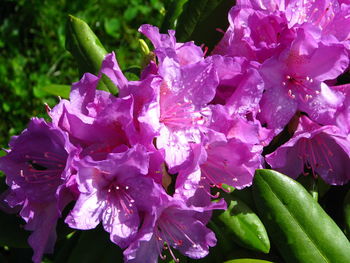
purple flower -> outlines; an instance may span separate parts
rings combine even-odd
[[[144,147],[140,145],[137,145],[129,149],[120,149],[120,152],[108,154],[107,159],[100,161],[95,161],[88,156],[76,163],[78,170],[77,182],[80,195],[75,206],[65,220],[70,227],[84,230],[95,228],[101,221],[105,230],[110,233],[111,241],[123,248],[127,247],[137,233],[140,223],[143,219],[140,212],[147,213],[151,211],[153,206],[159,205],[159,188],[150,177],[147,177],[149,161],[149,155]]]
[[[192,163],[179,172],[176,183],[176,188],[175,195],[180,197],[185,200],[187,205],[202,207],[206,206],[210,203],[210,199],[218,196],[212,196],[210,192],[211,187],[222,188],[223,184],[229,185],[239,189],[249,186],[252,182],[255,170],[261,167],[262,163],[262,147],[259,134],[260,127],[256,124],[237,116],[231,117],[226,107],[219,105],[211,106],[212,110],[211,123],[202,144],[192,144],[192,151],[193,157],[191,157]]]
[[[265,87],[266,91],[263,96],[261,102],[261,113],[258,117],[262,123],[266,123],[269,128],[280,129],[287,124],[297,110],[304,111],[313,119],[321,123],[325,123],[333,118],[334,113],[341,104],[343,99],[342,95],[326,85],[324,81],[333,79],[337,77],[347,68],[349,61],[347,53],[343,45],[333,44],[328,45],[316,39],[317,33],[308,29],[299,28],[297,32],[297,36],[289,48],[264,62],[260,71],[265,82]]]
[[[283,10],[285,4],[285,0],[239,0],[236,2],[236,6],[242,8],[252,8],[258,10],[266,10],[271,12],[274,11],[279,10]]]
[[[230,25],[223,38],[215,48],[213,52],[215,54],[226,55],[234,57],[237,56],[241,56],[245,57],[249,60],[253,60],[262,63],[267,59],[273,55],[280,52],[284,47],[294,39],[295,35],[294,29],[288,29],[288,22],[283,12],[271,12],[264,10],[255,10],[249,7],[244,6],[244,7],[237,5],[230,10],[229,15],[229,19]]]
[[[295,26],[299,26],[308,23],[313,25],[322,30],[322,34],[324,37],[333,36],[339,41],[345,41],[349,42],[348,39],[350,31],[350,19],[349,15],[350,9],[349,3],[346,4],[336,0],[330,0],[308,1],[301,4],[300,1],[294,0],[287,3],[285,12],[287,18],[289,22],[289,27]]]
[[[236,114],[243,116],[251,114],[255,117],[259,109],[259,103],[261,99],[264,88],[264,83],[257,69],[257,66],[249,62],[245,58],[239,57],[232,58],[218,55],[214,55],[209,58],[212,60],[219,77],[219,84],[216,90],[215,98],[211,102],[211,104],[221,104],[229,108],[229,115]]]
[[[168,34],[160,34],[158,27],[146,24],[139,27],[139,32],[140,32],[150,39],[152,43],[155,48],[155,52],[161,64],[166,57],[174,59],[182,66],[199,62],[203,60],[205,55],[200,47],[196,46],[193,41],[184,43],[177,43],[175,37],[175,30],[168,30]]]
[[[27,222],[25,229],[33,231],[28,240],[34,250],[33,261],[39,263],[44,252],[52,252],[56,237],[55,227],[58,219],[64,206],[73,198],[65,188],[72,173],[71,160],[76,153],[76,148],[71,145],[66,134],[50,123],[47,123],[42,119],[33,118],[30,122],[27,129],[23,131],[20,135],[12,138],[9,144],[11,149],[6,156],[0,158],[0,169],[7,175],[6,183],[12,188],[5,200],[10,207],[21,206],[20,216]]]
[[[216,88],[218,84],[217,74],[210,60],[205,60],[193,43],[176,44],[173,31],[169,31],[169,35],[160,34],[158,29],[149,25],[145,25],[140,28],[140,31],[150,38],[156,48],[155,51],[159,60],[158,71],[152,73],[161,78],[161,82],[156,85],[152,85],[157,95],[159,123],[157,129],[159,129],[159,134],[156,139],[156,145],[158,149],[164,149],[165,153],[165,160],[171,172],[174,173],[178,171],[180,166],[185,164],[189,157],[191,149],[189,143],[200,143],[202,134],[202,130],[208,110],[207,105],[214,97]],[[185,61],[183,55],[190,53],[196,58],[194,62],[190,63]]]
[[[101,72],[109,77],[119,89],[119,98],[129,98],[131,95],[133,99],[133,103],[131,111],[133,115],[133,124],[135,128],[134,135],[134,141],[137,141],[145,145],[153,144],[153,138],[159,133],[159,103],[158,99],[159,95],[157,91],[154,87],[160,86],[162,80],[160,77],[150,74],[146,74],[142,80],[138,81],[127,81],[119,67],[113,52],[106,56],[102,64]]]
[[[331,125],[321,126],[313,122],[305,116],[301,116],[298,128],[294,135],[288,142],[281,146],[274,152],[266,156],[266,161],[270,164],[272,168],[286,174],[293,178],[297,178],[301,174],[311,174],[316,177],[319,176],[326,182],[333,185],[339,185],[346,184],[350,179],[350,143],[347,136],[338,127]]]
[[[124,251],[125,262],[134,262],[132,263],[143,262],[147,258],[149,263],[154,263],[158,262],[158,256],[163,259],[165,258],[162,254],[163,248],[168,249],[175,262],[179,262],[171,248],[179,250],[183,254],[189,257],[196,259],[205,257],[209,251],[209,247],[215,246],[216,240],[214,233],[205,226],[210,218],[210,213],[204,213],[213,209],[223,209],[226,205],[222,202],[203,208],[191,208],[185,205],[181,199],[175,199],[164,196],[163,200],[164,204],[145,218],[144,222],[135,241]]]
[[[206,161],[200,165],[202,176],[209,184],[220,188],[222,184],[232,185],[236,188],[241,189],[247,186],[251,185],[255,169],[261,167],[262,157],[261,159],[262,146],[259,140],[259,126],[240,117],[230,117],[225,107],[218,106],[212,108],[213,116],[212,114],[210,129],[208,139],[204,145],[207,156]]]
[[[251,1],[242,0],[237,2],[237,7],[244,8],[252,8],[259,11],[267,11],[271,14],[279,11],[283,13],[287,19],[289,28],[295,28],[308,26],[312,26],[320,30],[323,38],[323,40],[329,40],[333,42],[340,42],[349,47],[349,41],[348,37],[350,32],[350,23],[349,11],[350,6],[348,1],[330,0],[306,1],[294,0],[290,1],[280,0],[269,0],[265,1],[249,0]]]
[[[138,141],[133,123],[133,98],[130,96],[122,98],[117,98],[106,91],[96,90],[99,78],[87,72],[79,82],[73,84],[70,96],[70,100],[62,100],[49,113],[55,125],[68,132],[71,140],[74,144],[83,148],[82,156],[90,155],[97,159],[102,159],[110,152],[119,146],[135,144]]]
[[[335,114],[335,118],[331,120],[327,123],[325,124],[335,125],[339,127],[345,134],[350,134],[350,88],[350,84],[343,84],[345,85],[338,86],[334,86],[333,88],[340,92],[344,94],[345,97],[342,106],[338,108]]]

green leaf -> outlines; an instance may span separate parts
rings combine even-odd
[[[246,258],[241,258],[243,259],[238,259],[230,260],[223,263],[273,263],[270,261],[256,259]]]
[[[228,205],[227,210],[222,212],[216,211],[214,215],[214,221],[220,225],[224,225],[226,227],[226,231],[230,234],[237,244],[243,247],[259,252],[268,253],[270,249],[270,243],[264,226],[257,215],[246,205],[243,201],[236,197],[231,195],[226,195],[225,199]]]
[[[344,201],[344,211],[345,227],[345,231],[349,239],[350,239],[350,190],[349,190],[346,195]]]
[[[324,182],[322,178],[321,177],[315,178],[311,175],[306,175],[308,176],[299,176],[297,179],[297,181],[303,185],[303,186],[311,195],[316,201],[325,195],[330,188],[330,185]]]
[[[305,189],[297,182],[286,176],[271,170],[257,170],[255,175],[253,187],[253,195],[256,206],[267,229],[270,237],[282,255],[286,262],[298,263],[299,262],[311,263],[332,262],[350,262],[350,243],[342,232],[335,223]]]
[[[162,24],[160,30],[160,31],[165,33],[169,29],[175,29],[177,21],[177,20],[179,16],[183,10],[183,5],[189,0],[170,0],[169,2],[168,0],[165,6],[166,13]]]
[[[79,69],[83,72],[89,72],[93,74],[97,74],[101,66],[102,61],[107,52],[97,37],[88,25],[82,20],[69,14],[68,18],[66,32],[66,49],[71,52],[74,57],[78,63]]]
[[[274,255],[269,254],[265,254],[240,247],[234,241],[231,233],[224,224],[216,223],[212,220],[208,223],[208,227],[213,230],[217,239],[217,243],[215,247],[211,248],[209,255],[205,259],[209,259],[208,263],[218,262],[221,263],[227,260],[237,259],[244,258],[255,258],[271,260],[276,260],[276,262],[282,262],[279,258]]]
[[[59,96],[63,98],[69,98],[69,97],[71,86],[67,85],[53,84],[49,84],[51,85],[46,85],[42,87],[42,91],[43,90],[48,93],[52,95]]]
[[[81,74],[87,72],[97,75],[100,69],[103,60],[107,52],[97,37],[88,25],[82,20],[69,14],[66,27],[66,48],[73,56],[77,62]],[[99,89],[107,90],[114,94],[118,93],[115,86],[107,77],[103,78],[103,76],[99,84]]]
[[[0,236],[0,246],[6,246],[18,248],[25,248],[29,247],[27,243],[27,239],[28,239],[30,233],[29,231],[25,231],[22,226],[26,223],[17,216],[10,214],[6,214],[1,211],[0,212],[0,229],[1,227]]]
[[[111,242],[109,238],[109,234],[102,229],[102,226],[95,229],[82,232],[78,241],[67,262],[70,263],[82,262],[87,263],[93,263],[97,262],[101,263],[118,262],[123,262],[123,258],[122,251],[117,245]]]
[[[197,45],[205,44],[211,50],[223,36],[219,31],[218,33],[217,28],[224,30],[228,27],[228,11],[234,6],[235,2],[234,0],[189,0],[183,7],[183,11],[178,19],[176,27],[176,37],[179,42],[183,42],[193,40],[195,41]]]

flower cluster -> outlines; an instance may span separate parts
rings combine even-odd
[[[287,142],[265,156],[265,160],[269,166],[294,178],[302,174],[316,177],[320,176],[326,182],[330,184],[346,184],[350,179],[350,174],[347,168],[349,164],[349,101],[349,84],[337,86],[337,78],[342,74],[348,74],[350,44],[350,1],[324,0],[319,1],[307,0],[285,1],[281,0],[269,1],[241,0],[229,11],[229,19],[230,25],[223,38],[216,47],[213,53],[236,59],[242,57],[252,63],[254,62],[263,81],[263,92],[249,97],[258,100],[257,120],[276,136],[283,128],[287,128],[292,136]],[[229,93],[226,86],[220,90],[224,94]],[[223,103],[229,104],[231,97],[227,96]]]
[[[43,254],[53,250],[56,237],[55,226],[67,204],[74,201],[74,206],[65,219],[70,228],[83,230],[92,229],[101,223],[110,236],[110,240],[124,250],[124,262],[158,262],[158,258],[164,258],[163,249],[167,249],[177,263],[173,248],[192,258],[203,258],[216,243],[215,235],[206,225],[210,219],[212,210],[227,208],[223,200],[211,202],[218,197],[218,189],[225,190],[225,184],[240,189],[251,185],[255,170],[268,165],[294,178],[302,174],[322,177],[328,184],[344,184],[350,180],[350,140],[350,96],[347,85],[337,86],[337,77],[346,71],[349,63],[350,5],[347,1],[254,1],[240,0],[229,12],[229,27],[221,40],[209,56],[192,42],[178,43],[172,30],[162,35],[157,27],[145,24],[138,29],[153,43],[155,58],[143,70],[139,81],[129,81],[123,74],[112,52],[105,57],[98,76],[88,73],[72,86],[69,100],[62,99],[56,106],[47,110],[52,122],[34,117],[21,135],[12,138],[6,156],[0,158],[0,169],[7,175],[6,182],[10,188],[4,199],[10,207],[18,207],[22,218],[27,222],[25,229],[33,231],[28,241],[34,250],[33,262],[40,262]],[[262,151],[286,127],[296,119],[298,124],[287,142],[265,156]],[[118,97],[97,88],[102,77],[108,77],[120,91]]]

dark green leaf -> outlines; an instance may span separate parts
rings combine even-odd
[[[216,212],[214,218],[215,222],[226,227],[226,231],[230,234],[237,244],[243,247],[260,252],[268,253],[270,248],[270,243],[264,226],[257,215],[246,205],[243,201],[236,197],[231,195],[227,195],[225,199],[228,205],[227,211]]]
[[[225,263],[273,263],[270,261],[268,261],[256,259],[247,258],[244,258],[240,259],[231,260],[224,262]]]
[[[210,254],[206,257],[213,260],[207,262],[211,263],[215,261],[221,263],[227,260],[237,259],[244,258],[257,258],[268,259],[272,258],[275,259],[276,257],[269,254],[265,254],[240,247],[234,241],[231,233],[224,224],[216,223],[212,220],[208,223],[208,227],[212,229],[216,235],[217,241],[217,245],[210,249]]]
[[[97,75],[100,69],[103,60],[107,52],[97,37],[88,25],[82,20],[69,14],[66,27],[66,48],[73,56],[77,62],[81,74],[87,72]],[[99,89],[107,90],[116,95],[116,88],[110,80],[109,82],[106,78],[102,79],[99,84]]]
[[[66,48],[74,57],[78,63],[81,72],[89,72],[93,74],[97,74],[101,66],[102,61],[107,52],[97,37],[88,25],[82,20],[69,14],[68,18],[66,30]]]
[[[332,262],[350,262],[350,243],[342,232],[335,223],[305,189],[297,182],[286,176],[271,170],[257,170],[256,173],[253,186],[253,194],[256,206],[267,229],[270,237],[282,255],[286,262],[298,263],[299,262],[311,263]]]
[[[199,45],[204,44],[209,47],[210,51],[224,35],[216,30],[219,28],[225,31],[228,26],[228,11],[234,6],[235,2],[234,0],[189,0],[183,7],[183,11],[178,19],[176,27],[176,34],[177,40],[183,42],[193,40]]]

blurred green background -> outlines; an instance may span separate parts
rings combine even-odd
[[[11,136],[20,133],[26,126],[31,116],[45,116],[44,102],[52,106],[58,102],[58,98],[50,95],[45,91],[52,85],[62,84],[69,85],[80,78],[76,64],[69,52],[65,51],[65,26],[67,14],[71,14],[82,19],[87,22],[109,52],[115,51],[121,68],[125,69],[135,65],[140,65],[140,55],[138,40],[141,36],[137,31],[140,25],[147,23],[160,26],[164,15],[164,8],[162,0],[78,0],[73,1],[63,0],[0,0],[0,141],[0,147],[7,148],[8,141]]]

